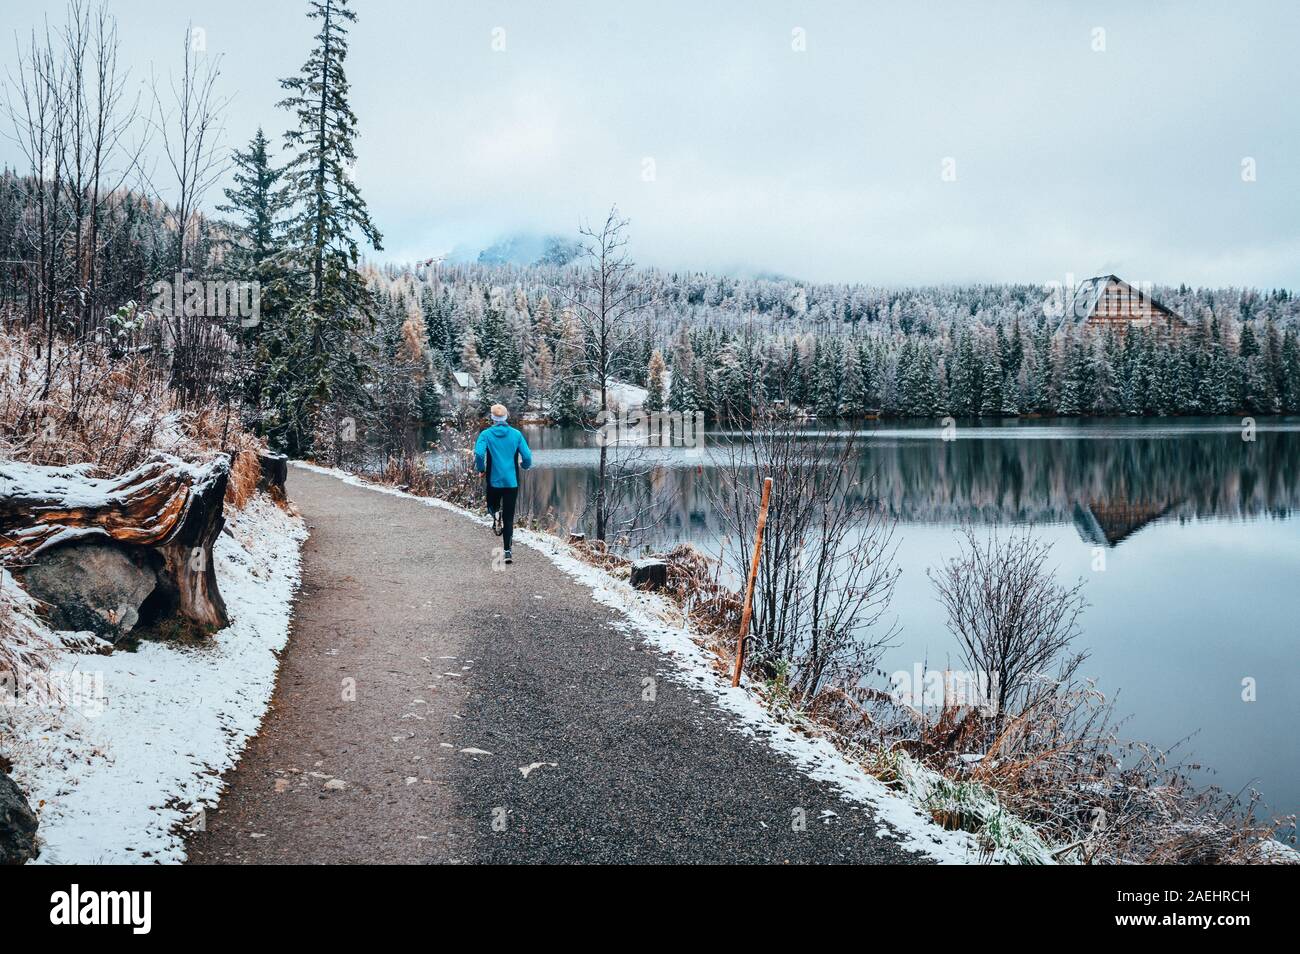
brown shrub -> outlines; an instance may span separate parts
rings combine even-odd
[[[0,335],[0,453],[35,464],[54,465],[89,462],[97,476],[114,476],[135,467],[156,450],[190,458],[237,443],[241,435],[230,408],[216,404],[195,408],[182,408],[168,385],[166,372],[142,355],[112,356],[102,345],[73,345],[56,340],[48,360],[39,354],[44,342],[16,330]]]

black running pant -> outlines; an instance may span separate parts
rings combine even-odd
[[[516,503],[518,492],[518,487],[506,488],[494,487],[489,483],[486,489],[486,502],[489,513],[494,515],[499,510],[502,516],[502,545],[505,550],[512,550],[512,537]]]

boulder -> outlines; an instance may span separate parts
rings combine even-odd
[[[643,558],[632,563],[630,581],[633,587],[639,589],[663,589],[667,587],[668,569],[667,561],[657,558]]]
[[[85,541],[46,551],[33,566],[22,573],[22,581],[29,594],[48,605],[50,622],[56,630],[88,630],[105,639],[116,642],[130,632],[139,620],[139,609],[157,586],[157,571],[140,549],[119,547],[111,544]]]
[[[93,627],[99,633],[105,620],[118,629],[126,607],[154,620],[175,616],[209,633],[228,625],[228,615],[217,584],[212,547],[224,524],[223,501],[230,470],[230,458],[222,453],[204,462],[187,462],[168,455],[155,454],[134,470],[113,478],[90,477],[88,464],[54,467],[0,461],[0,562],[25,568],[28,579],[41,565],[62,559],[69,564],[53,574],[54,586],[76,587],[75,566],[86,552],[59,558],[60,551],[83,544],[120,551],[128,563],[153,570],[156,589],[147,593],[149,605],[141,612],[139,603],[129,607],[132,575],[122,560],[97,556],[116,571],[115,581],[89,605],[102,621]],[[58,600],[43,596],[44,601],[58,605]]]
[[[0,865],[21,865],[37,856],[36,839],[38,820],[22,792],[5,772],[0,771]]]

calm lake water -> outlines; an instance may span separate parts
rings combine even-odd
[[[1166,748],[1186,739],[1177,754],[1206,768],[1205,778],[1233,792],[1255,786],[1275,815],[1300,812],[1300,763],[1295,736],[1300,703],[1300,418],[1261,419],[1255,441],[1244,441],[1239,419],[1043,421],[959,427],[954,441],[944,441],[935,426],[880,425],[861,448],[861,476],[874,478],[873,493],[898,523],[900,579],[891,607],[903,629],[880,663],[885,672],[927,666],[964,668],[924,570],[955,553],[958,526],[1031,525],[1051,543],[1062,580],[1084,579],[1088,602],[1077,647],[1091,652],[1083,670],[1128,718],[1121,733]],[[710,503],[709,487],[717,484],[718,445],[744,438],[733,432],[707,435],[705,452],[654,449],[653,467],[639,480],[669,502],[661,520],[644,540],[658,550],[686,540],[717,554],[726,528]],[[576,429],[527,430],[536,465],[523,479],[520,514],[552,517],[562,526],[592,529],[584,513],[594,484],[597,453],[592,437]],[[1243,702],[1243,679],[1255,679],[1257,701]],[[1092,568],[1098,547],[1104,548],[1105,571]]]

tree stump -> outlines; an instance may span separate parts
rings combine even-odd
[[[660,590],[667,587],[668,563],[661,558],[644,558],[631,563],[631,584],[634,588],[648,590]]]
[[[285,503],[287,499],[286,486],[288,463],[287,455],[267,451],[259,453],[260,474],[258,480],[257,489],[267,493],[278,503]]]
[[[220,629],[230,622],[217,583],[211,547],[224,525],[223,501],[230,470],[230,459],[224,454],[202,464],[191,464],[169,455],[155,454],[139,467],[119,477],[103,479],[87,476],[88,465],[49,467],[12,463],[0,464],[0,558],[23,576],[22,568],[40,564],[45,556],[70,545],[120,548],[138,564],[153,566],[157,584],[146,598],[153,618],[176,614],[206,630]],[[118,608],[87,605],[88,612],[118,617]],[[58,599],[74,600],[74,594],[62,589]]]

